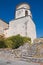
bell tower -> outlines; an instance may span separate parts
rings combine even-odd
[[[16,10],[15,19],[27,16],[33,17],[32,16],[30,9],[30,6],[28,4],[24,3],[22,4],[21,4],[16,7]]]

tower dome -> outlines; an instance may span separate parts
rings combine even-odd
[[[16,9],[27,8],[25,9],[30,9],[30,6],[26,3],[23,3],[19,4],[16,8]]]

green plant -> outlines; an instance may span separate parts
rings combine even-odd
[[[7,39],[3,42],[5,42],[6,48],[12,48],[13,46],[13,44],[12,40],[8,39]]]
[[[5,48],[6,46],[4,42],[4,38],[0,38],[0,48]]]
[[[31,39],[27,37],[23,37],[19,35],[15,35],[17,36],[13,36],[5,39],[4,38],[0,38],[0,47],[4,48],[2,47],[11,48],[15,48],[13,49],[17,48],[22,45],[26,43],[26,42],[30,42],[31,44]]]

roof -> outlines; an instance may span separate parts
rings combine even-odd
[[[17,4],[16,9],[25,8],[30,9],[30,5],[26,3],[22,3],[18,5]]]
[[[10,24],[5,21],[1,19],[0,20],[7,24]]]

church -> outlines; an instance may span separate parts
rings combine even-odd
[[[8,25],[9,25],[7,29],[5,30],[4,31],[5,38],[6,37],[14,36],[19,34],[24,37],[25,36],[26,37],[30,37],[32,41],[36,38],[36,29],[35,24],[32,19],[32,14],[30,10],[30,6],[26,3],[21,3],[23,4],[19,4],[16,8],[15,17],[15,19],[10,21]]]

